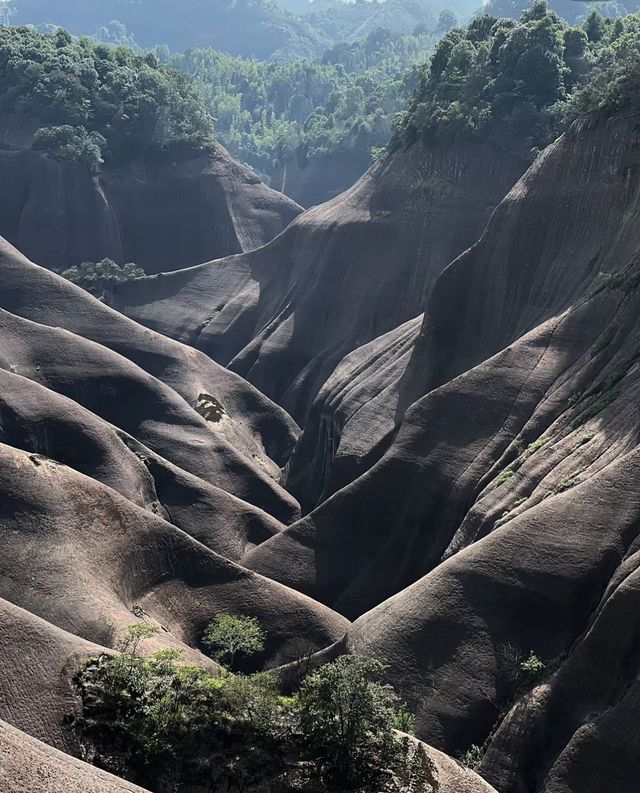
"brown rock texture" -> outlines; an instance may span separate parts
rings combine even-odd
[[[250,253],[124,285],[114,296],[114,306],[139,322],[201,350],[243,376],[288,410],[299,423],[304,423],[315,396],[344,355],[420,314],[433,283],[444,267],[477,238],[495,206],[525,169],[523,164],[483,144],[426,147],[417,143],[410,150],[397,154],[374,166],[357,184],[336,199],[307,211],[269,245]]]
[[[69,681],[82,658],[102,647],[116,647],[124,629],[140,620],[140,613],[164,628],[149,647],[179,646],[196,663],[209,663],[197,650],[206,623],[221,610],[258,616],[270,634],[263,661],[270,665],[291,660],[292,647],[303,632],[319,649],[343,637],[349,621],[326,607],[237,565],[244,552],[280,530],[299,513],[296,503],[278,483],[280,468],[266,453],[285,460],[297,434],[292,419],[247,383],[196,351],[138,326],[56,275],[31,263],[4,240],[0,246],[0,384],[0,644],[4,658],[0,684],[0,718],[61,748],[73,748],[73,739],[63,729],[63,717],[74,707]],[[215,393],[220,412],[208,421],[199,406],[199,395]]]
[[[23,733],[6,723],[0,721],[0,789],[6,793],[144,793],[144,789],[111,775],[59,751]]]
[[[443,271],[428,300],[422,326],[409,351],[400,346],[393,409],[400,417],[380,461],[301,520],[247,554],[246,564],[357,619],[348,633],[349,650],[388,661],[390,677],[418,710],[418,735],[452,754],[491,738],[481,769],[500,792],[609,790],[608,768],[615,765],[613,790],[632,793],[640,776],[633,712],[634,682],[639,668],[633,604],[638,528],[637,413],[639,292],[638,179],[640,136],[635,115],[585,118],[547,149],[499,205],[479,241]],[[552,674],[541,688],[522,700],[513,680],[509,647],[525,657],[534,652]]]
[[[379,165],[346,195],[306,213],[274,241],[257,251],[134,283],[120,290],[115,301],[145,328],[26,260],[8,244],[0,247],[0,599],[0,647],[18,642],[0,676],[0,718],[63,747],[68,739],[55,721],[67,705],[69,669],[93,646],[112,647],[138,609],[162,627],[157,646],[180,646],[199,661],[198,638],[211,614],[221,610],[255,615],[267,628],[266,665],[287,664],[300,635],[310,639],[325,660],[343,651],[384,660],[389,679],[417,715],[416,729],[437,769],[439,792],[562,793],[636,793],[640,778],[638,735],[640,478],[640,115],[620,114],[584,117],[544,152],[490,213],[487,197],[508,174],[486,147],[460,148],[457,183],[450,158],[438,150],[415,148]],[[46,697],[33,704],[17,663],[29,646]],[[474,746],[486,784],[452,759]],[[280,477],[287,464],[287,483],[316,508],[303,517]],[[302,440],[291,418],[270,396],[306,422]],[[533,675],[522,663],[529,657],[542,665]],[[421,202],[417,185],[425,180],[430,197]]]

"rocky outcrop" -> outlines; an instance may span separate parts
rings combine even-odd
[[[0,234],[20,249],[28,257],[49,268],[63,268],[108,257],[121,263],[132,261],[151,273],[194,265],[204,261],[260,247],[277,235],[301,210],[288,198],[262,184],[255,174],[232,159],[221,146],[212,151],[191,149],[160,152],[119,165],[107,163],[99,176],[93,176],[84,165],[55,158],[28,146],[36,123],[0,120],[0,179],[11,187],[0,196]]]
[[[453,753],[484,742],[517,693],[508,648],[516,648],[520,658],[532,651],[557,675],[504,719],[486,757],[486,776],[502,791],[568,791],[606,787],[607,771],[594,772],[594,764],[611,743],[597,738],[615,719],[620,761],[619,790],[631,790],[640,775],[631,733],[629,681],[637,674],[636,638],[626,635],[613,668],[601,658],[605,641],[633,600],[633,567],[637,542],[637,416],[639,303],[638,172],[640,138],[635,116],[583,119],[544,153],[498,207],[480,240],[443,272],[430,296],[423,324],[396,385],[403,419],[385,454],[368,472],[335,494],[308,516],[248,554],[248,566],[306,592],[357,620],[349,631],[349,649],[387,660],[390,677],[418,709],[418,733],[426,740]],[[577,686],[596,691],[604,674],[602,694],[580,697]],[[524,719],[534,720],[533,734],[523,730]]]
[[[116,293],[114,305],[138,321],[201,350],[243,376],[288,410],[298,422],[304,422],[315,396],[344,355],[420,314],[434,281],[445,266],[477,238],[493,209],[523,171],[523,164],[483,144],[426,147],[417,144],[407,151],[395,154],[372,168],[356,185],[338,198],[304,213],[279,237],[258,251],[126,285]]]
[[[144,789],[84,763],[45,744],[17,730],[9,724],[0,721],[0,786],[4,793],[30,793],[36,790],[40,793],[144,793]]]

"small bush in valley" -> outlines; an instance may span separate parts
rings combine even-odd
[[[528,658],[520,663],[520,670],[525,682],[532,685],[540,680],[544,676],[546,669],[546,665],[538,656],[531,652]]]

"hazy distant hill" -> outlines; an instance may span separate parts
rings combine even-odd
[[[74,34],[95,35],[112,43],[138,44],[144,48],[166,43],[173,51],[197,47],[209,47],[238,55],[265,60],[287,60],[306,57],[317,58],[337,41],[361,39],[379,26],[398,32],[411,32],[418,26],[435,27],[439,11],[448,6],[454,6],[464,15],[474,9],[469,0],[449,3],[445,0],[388,0],[384,2],[369,2],[363,0],[353,3],[336,0],[311,4],[303,0],[289,0],[281,5],[267,0],[190,0],[179,3],[174,0],[139,0],[135,3],[121,0],[13,0],[11,22],[17,24],[51,25],[64,27]]]

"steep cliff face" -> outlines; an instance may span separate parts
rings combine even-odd
[[[160,152],[116,167],[107,165],[97,178],[82,164],[54,158],[28,147],[34,125],[7,120],[0,124],[3,140],[0,146],[0,179],[11,188],[0,195],[0,234],[41,265],[53,268],[64,268],[80,263],[109,257],[119,262],[133,261],[153,273],[261,247],[279,233],[301,210],[293,201],[262,184],[250,170],[236,162],[219,146],[215,151],[189,150]]]
[[[640,279],[639,197],[640,135],[635,115],[583,120],[545,151],[499,206],[480,240],[443,272],[430,296],[424,320],[396,385],[403,420],[387,452],[367,473],[331,497],[313,513],[247,554],[250,567],[295,587],[357,619],[349,633],[350,650],[386,659],[392,679],[418,709],[418,734],[452,752],[483,742],[518,692],[513,673],[513,647],[522,659],[532,651],[557,674],[514,708],[500,726],[483,764],[487,778],[503,792],[595,790],[608,785],[607,767],[615,766],[616,790],[632,791],[640,774],[632,724],[634,680],[640,666],[632,614],[639,518],[637,491],[637,412]],[[610,664],[605,648],[620,625],[619,654]]]
[[[485,145],[459,145],[430,148],[417,145],[374,166],[355,186],[336,199],[302,214],[280,237],[258,251],[124,286],[115,296],[115,307],[150,327],[194,346],[245,377],[304,423],[312,401],[339,361],[349,352],[419,314],[435,280],[446,264],[476,239],[494,207],[522,172],[523,164]]]
[[[295,157],[276,168],[270,181],[272,187],[286,194],[303,207],[308,208],[331,200],[351,187],[369,167],[371,162],[368,151],[359,151],[346,149],[310,158],[300,165]]]

